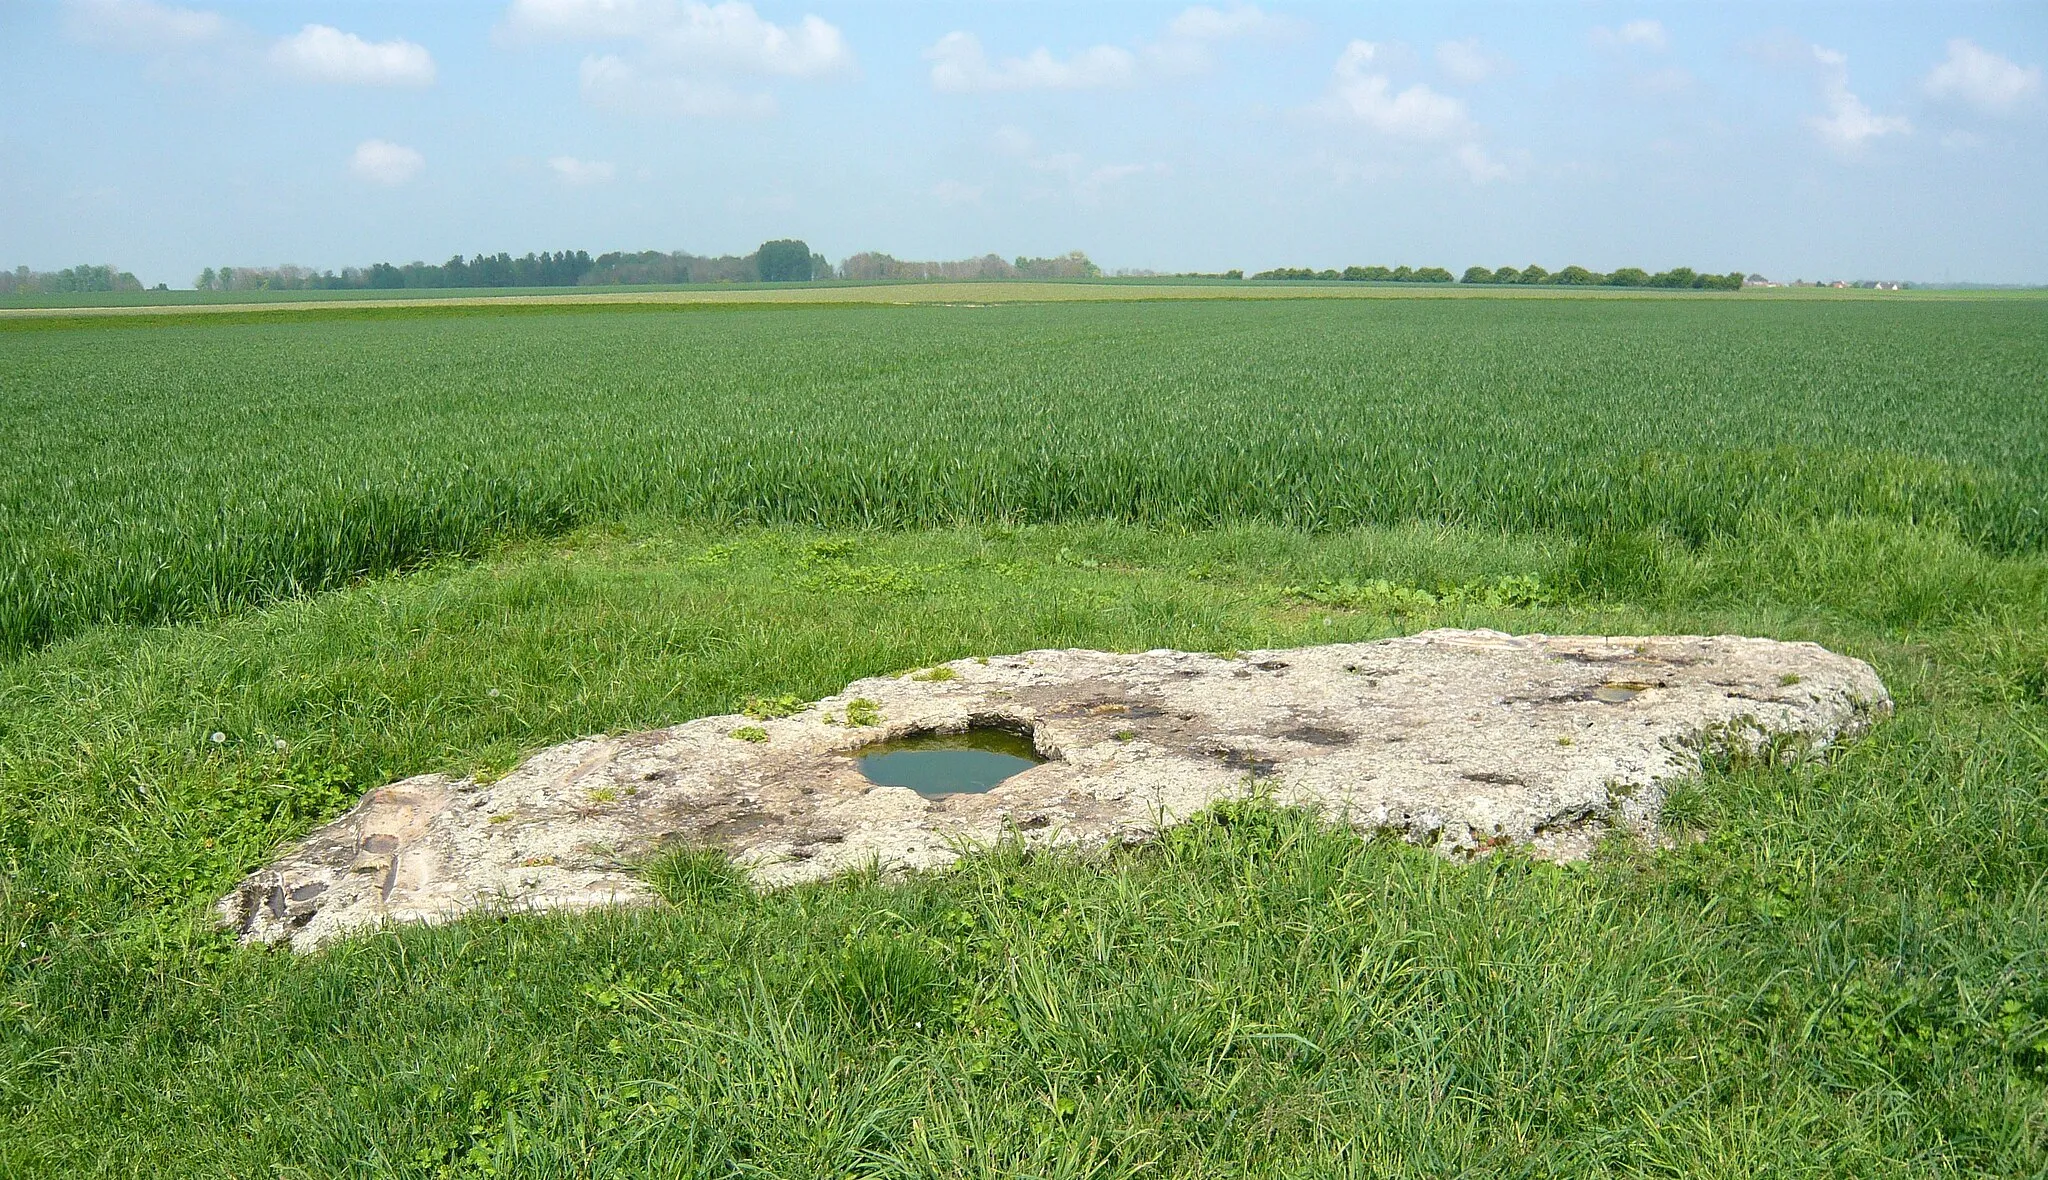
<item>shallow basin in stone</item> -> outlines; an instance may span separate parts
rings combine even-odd
[[[1011,729],[991,726],[976,726],[960,732],[920,734],[869,746],[853,752],[860,772],[868,781],[885,786],[908,788],[927,798],[980,793],[1045,761],[1035,748],[1030,737]]]

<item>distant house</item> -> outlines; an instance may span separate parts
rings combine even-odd
[[[1743,287],[1768,288],[1776,287],[1780,285],[1759,274],[1752,273],[1743,280]]]
[[[1828,285],[1835,289],[1846,289],[1849,285],[1846,281],[1840,280],[1836,280]]]

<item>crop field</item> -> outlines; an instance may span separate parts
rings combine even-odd
[[[219,313],[259,306],[274,310],[311,310],[342,304],[381,307],[415,307],[422,303],[474,307],[611,305],[1034,303],[1061,302],[1395,298],[1639,299],[1675,293],[1648,288],[1441,285],[1398,282],[1232,280],[1207,277],[1155,276],[1064,280],[822,280],[803,282],[596,285],[575,287],[201,291],[185,290],[0,295],[0,316],[61,316],[82,310],[92,313]],[[1774,289],[1767,294],[1745,293],[1743,299],[1848,301],[1868,298],[1911,301],[2032,299],[2027,291],[1915,291],[1910,297],[1859,290]],[[1697,300],[1698,292],[1684,291],[1675,297]]]
[[[2003,300],[1884,304],[1391,300],[969,307],[326,313],[290,319],[6,322],[0,329],[0,651],[24,650],[94,623],[196,618],[450,555],[641,511],[697,522],[884,528],[1103,520],[1186,528],[1259,521],[1318,531],[1421,520],[1586,537],[1660,532],[1690,542],[1777,522],[1853,516],[1937,525],[1992,553],[2034,551],[2048,535],[2048,303]]]
[[[829,306],[456,306],[0,318],[0,1175],[725,1177],[2048,1176],[2048,299],[1302,297],[1282,299]],[[1216,651],[1378,638],[1446,625],[1558,634],[1741,633],[1817,642],[1872,662],[1895,696],[1896,716],[1825,761],[1719,763],[1675,798],[1658,841],[1611,840],[1586,864],[1547,865],[1510,850],[1467,864],[1252,802],[1099,859],[994,850],[949,873],[754,892],[718,859],[682,852],[643,865],[667,905],[575,917],[502,914],[363,935],[307,956],[238,947],[208,907],[277,848],[389,781],[428,772],[495,774],[549,743],[732,711],[751,695],[817,698],[854,678],[1035,646]],[[1513,599],[1463,592],[1512,579]]]

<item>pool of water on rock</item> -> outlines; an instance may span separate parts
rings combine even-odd
[[[909,788],[928,798],[964,793],[979,793],[1046,760],[1035,751],[1031,738],[1008,728],[978,727],[955,733],[927,733],[865,747],[853,753],[862,776],[879,785]]]

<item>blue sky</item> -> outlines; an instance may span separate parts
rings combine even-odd
[[[2048,283],[2048,5],[1983,3],[1025,4],[523,0],[421,4],[0,0],[0,266],[112,261],[150,281],[186,287],[202,266],[293,263],[322,268],[503,250],[656,248],[743,254],[768,237],[799,236],[835,260],[862,249],[921,259],[1086,251],[1104,266],[1169,270],[1365,264],[1743,268],[1775,276]]]

